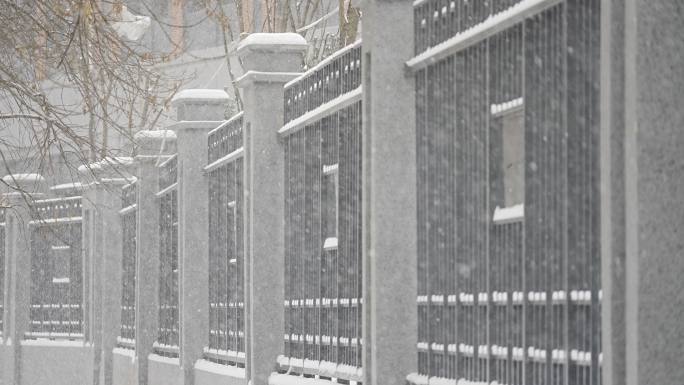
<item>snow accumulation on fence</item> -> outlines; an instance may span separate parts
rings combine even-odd
[[[82,340],[56,339],[37,338],[39,339],[30,339],[22,340],[21,343],[22,346],[30,346],[53,347],[72,347],[81,348],[91,346]]]
[[[330,63],[348,52],[362,44],[362,40],[358,39],[353,43],[335,52],[318,63],[314,66],[308,69],[295,78],[291,80],[284,85],[284,88],[288,88],[293,85],[315,72],[323,68]]]
[[[21,182],[37,182],[44,181],[44,178],[39,174],[28,173],[24,174],[17,174],[5,175],[2,179],[3,182],[10,184],[14,181]]]
[[[510,207],[502,208],[498,206],[495,209],[493,217],[493,222],[496,224],[504,224],[524,219],[524,204],[519,204]]]
[[[409,384],[416,385],[494,385],[498,384],[495,382],[490,383],[485,381],[471,381],[463,379],[454,379],[439,377],[430,377],[415,373],[411,373],[406,378]]]
[[[308,44],[303,36],[297,33],[251,33],[238,44],[237,52],[249,45],[278,45],[301,46],[307,46]]]
[[[204,171],[205,173],[210,172],[228,163],[232,162],[232,161],[241,157],[244,155],[244,147],[241,146],[235,150],[228,154],[205,166]]]
[[[175,94],[171,101],[172,105],[180,101],[185,101],[189,100],[196,101],[210,101],[225,100],[230,99],[229,95],[225,91],[221,89],[185,89]]]
[[[278,132],[281,136],[287,136],[295,132],[301,128],[335,112],[351,105],[356,102],[361,100],[363,92],[361,85],[355,89],[340,96],[300,116],[284,125]]]
[[[513,111],[522,107],[523,105],[523,98],[521,97],[509,101],[497,104],[491,104],[490,110],[492,115],[497,116]]]
[[[138,139],[149,138],[155,139],[159,138],[166,139],[176,139],[176,135],[174,131],[170,130],[143,130],[138,132],[134,135],[134,139]]]
[[[330,385],[333,383],[331,381],[320,379],[308,378],[301,376],[290,375],[286,374],[272,373],[268,381],[269,385]]]
[[[180,361],[178,357],[170,357],[164,356],[157,354],[153,353],[148,356],[148,360],[152,361],[165,364],[176,365],[180,365]]]
[[[458,52],[472,45],[509,28],[540,12],[561,2],[563,0],[522,0],[522,1],[494,15],[490,15],[487,19],[464,31],[457,34],[451,38],[428,49],[406,62],[406,66],[410,69],[416,71]]]
[[[136,351],[133,349],[129,349],[117,347],[113,349],[113,354],[129,357],[132,361],[136,358],[135,357]]]
[[[245,370],[246,369],[231,365],[226,365],[220,364],[206,360],[198,360],[195,364],[195,369],[210,373],[232,377],[237,378],[245,378]]]
[[[211,135],[228,125],[229,125],[236,120],[240,118],[244,115],[244,111],[240,111],[227,120],[226,120],[218,126],[207,133],[207,137],[211,136]]]
[[[328,250],[337,249],[338,245],[338,241],[337,237],[330,237],[325,239],[324,246],[323,245],[324,250]]]

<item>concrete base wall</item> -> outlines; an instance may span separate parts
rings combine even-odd
[[[198,360],[194,367],[195,385],[247,385],[247,381],[245,378],[245,369],[232,366],[223,365],[203,360]]]
[[[92,347],[71,341],[42,341],[22,341],[21,354],[21,385],[93,385],[93,365],[94,359]]]
[[[137,385],[138,381],[138,367],[134,349],[127,349],[115,348],[113,351],[113,377],[112,379],[113,385]]]
[[[184,385],[184,373],[179,363],[179,358],[170,358],[161,356],[154,354],[150,354],[148,360],[148,385]]]
[[[5,380],[11,377],[12,373],[12,363],[11,365],[12,357],[12,352],[11,354],[12,346],[5,343],[7,342],[3,340],[0,346],[0,385],[5,385],[9,383]]]

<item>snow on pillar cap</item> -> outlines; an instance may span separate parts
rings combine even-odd
[[[245,71],[270,72],[297,72],[302,69],[303,55],[308,50],[308,45],[304,37],[296,33],[253,33],[244,38],[238,45],[237,52],[242,62]]]
[[[57,196],[66,197],[82,195],[83,191],[84,191],[85,187],[82,182],[74,182],[70,183],[65,183],[52,186],[48,189]]]
[[[175,153],[175,149],[176,135],[174,131],[168,130],[144,130],[138,132],[134,135],[134,139],[137,149],[137,154],[141,156],[146,156],[169,155]]]
[[[22,173],[20,174],[12,174],[6,175],[2,178],[3,184],[3,193],[12,193],[19,192],[32,194],[35,193],[44,193],[47,189],[46,179],[42,175],[35,173]]]
[[[106,157],[99,162],[101,169],[100,177],[101,181],[127,184],[132,181],[133,170],[135,165],[134,161],[132,157]]]
[[[101,172],[101,167],[99,162],[92,162],[94,163],[80,165],[77,170],[80,176],[81,183],[84,188],[95,182],[99,179]]]
[[[228,106],[230,99],[229,95],[223,90],[217,89],[187,89],[179,92],[172,98],[171,103],[176,109],[177,117],[177,121],[219,121],[224,120],[226,107]]]

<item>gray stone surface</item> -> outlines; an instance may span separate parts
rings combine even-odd
[[[364,329],[363,342],[364,385],[404,384],[406,375],[416,371],[417,318],[416,311],[417,280],[416,265],[416,166],[414,79],[405,72],[404,63],[413,55],[413,9],[412,2],[369,0],[363,3],[363,85],[364,89],[363,130],[363,205]]]
[[[185,384],[192,384],[194,379],[194,363],[203,356],[203,347],[208,346],[209,325],[208,284],[208,259],[208,186],[202,169],[207,163],[207,133],[221,124],[220,121],[208,121],[196,122],[186,121],[175,124],[170,128],[176,132],[178,139],[178,205],[180,284],[180,319],[181,335],[180,342],[181,362],[184,372]],[[198,116],[192,111],[185,111],[191,116]],[[227,100],[225,98],[223,108]]]
[[[246,301],[245,305],[247,376],[253,385],[266,385],[270,374],[274,371],[277,356],[282,353],[284,329],[283,301],[284,297],[283,257],[284,218],[283,175],[284,152],[276,133],[283,123],[283,85],[298,74],[292,72],[301,70],[301,56],[307,46],[288,44],[285,50],[279,50],[276,44],[270,47],[266,44],[240,44],[239,53],[246,73],[236,84],[241,88],[244,102],[245,200],[245,245],[247,245],[245,269]],[[278,67],[268,67],[276,62]],[[270,72],[252,72],[248,71],[274,71]]]
[[[602,244],[604,303],[603,317],[604,353],[604,383],[611,385],[677,384],[684,378],[681,348],[684,343],[684,282],[684,261],[681,257],[684,241],[680,234],[684,213],[681,197],[684,193],[684,129],[684,111],[681,107],[684,94],[684,41],[683,37],[684,11],[681,2],[674,0],[651,2],[640,0],[629,0],[623,3],[616,1],[605,2],[603,23],[602,108]]]
[[[22,351],[20,343],[29,327],[30,286],[31,278],[31,260],[29,223],[31,217],[29,208],[33,200],[44,199],[47,186],[43,177],[36,174],[15,175],[3,177],[3,203],[10,207],[6,210],[5,241],[5,279],[3,323],[4,327],[3,334],[4,353],[3,361],[2,380],[4,384],[19,384],[21,380],[21,369]]]
[[[101,226],[102,230],[101,244],[96,245],[96,254],[101,255],[101,276],[98,278],[101,282],[102,289],[100,298],[102,315],[101,320],[102,343],[101,352],[100,375],[99,384],[104,385],[111,385],[113,380],[113,358],[112,351],[116,345],[117,337],[120,333],[122,280],[122,228],[119,213],[121,206],[121,187],[131,181],[130,175],[123,175],[127,171],[118,165],[102,162],[102,172],[99,184],[95,186],[101,197],[101,204],[96,208],[99,212],[100,223],[93,223],[93,226]]]
[[[175,151],[175,134],[171,136],[161,137],[150,135],[139,135],[135,138],[138,142],[138,153],[136,160],[138,167],[136,175],[138,188],[137,206],[138,212],[137,224],[136,273],[136,353],[138,369],[138,380],[140,385],[148,385],[148,356],[152,352],[153,344],[157,336],[158,321],[159,271],[159,211],[155,195],[159,186],[157,164],[161,162],[171,151]]]

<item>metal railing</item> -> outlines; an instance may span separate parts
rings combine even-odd
[[[488,1],[466,0],[416,0],[414,4],[414,40],[416,54],[423,52],[485,21],[492,16],[505,11],[524,0],[498,0]]]
[[[30,323],[26,338],[49,338],[68,339],[83,338],[83,298],[81,241],[82,237],[82,209],[81,196],[76,197],[58,198],[35,201],[31,211],[32,219],[30,223],[31,245],[31,278]]]
[[[598,85],[599,3],[587,0],[553,1],[509,27],[463,45],[446,56],[430,62],[416,72],[416,114],[418,174],[418,372],[407,377],[411,383],[450,381],[454,383],[545,384],[600,385],[601,361],[600,331],[601,295],[598,226]],[[464,28],[435,24],[419,34],[419,27],[429,15],[439,19],[448,1],[416,1],[416,26],[417,52],[457,34]],[[477,27],[470,22],[487,18],[476,11],[466,28]],[[475,7],[486,3],[467,2]],[[456,2],[459,13],[464,4]]]
[[[208,133],[208,160],[209,164],[219,160],[227,156],[242,147],[243,139],[243,114],[239,113],[215,129]]]
[[[209,342],[205,350],[205,359],[216,362],[244,366],[245,361],[244,266],[244,203],[242,141],[242,114],[240,113],[208,134],[208,154],[209,164],[205,169],[208,177],[209,221]]]
[[[159,246],[160,258],[159,293],[159,323],[157,340],[154,345],[154,350],[158,355],[177,357],[179,353],[179,332],[180,328],[179,309],[179,265],[178,242],[178,208],[177,185],[177,156],[173,155],[159,166],[159,191],[157,195],[159,206],[159,228],[160,242]]]
[[[359,97],[350,103],[334,103],[323,113],[317,114],[305,124],[281,132],[285,147],[285,337],[284,356],[279,358],[279,371],[294,374],[317,375],[323,378],[336,378],[340,381],[361,381],[362,305],[361,222],[361,102]],[[349,96],[360,86],[360,44],[358,43],[341,51],[286,86],[285,124],[327,102]]]
[[[284,123],[287,123],[346,93],[350,92],[361,85],[361,42],[359,41],[346,47],[322,61],[304,74],[285,85],[284,112]]]
[[[136,250],[137,238],[136,234],[137,228],[137,186],[136,181],[122,187],[122,207],[119,212],[122,225],[122,286],[121,309],[121,325],[119,337],[117,341],[119,346],[129,348],[134,348],[136,336],[136,303],[135,299],[136,287]]]

